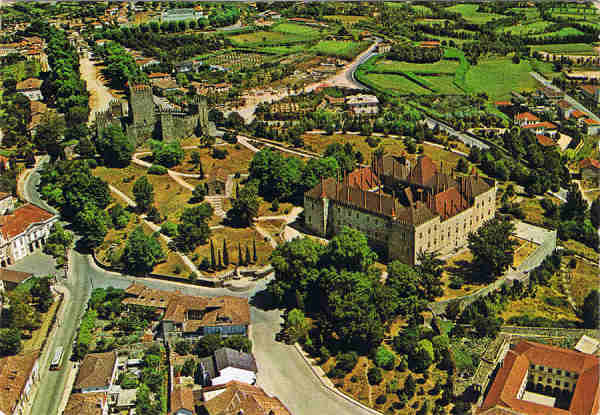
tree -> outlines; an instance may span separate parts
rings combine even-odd
[[[194,203],[198,203],[203,201],[206,195],[206,189],[204,184],[202,183],[201,183],[196,186],[192,192],[192,197],[191,201]]]
[[[375,361],[376,365],[383,368],[387,370],[391,370],[394,368],[396,359],[394,353],[387,348],[382,345],[377,348],[375,355]]]
[[[40,151],[46,152],[50,157],[52,162],[59,158],[64,158],[64,153],[63,142],[65,130],[65,119],[54,112],[48,111],[43,116],[41,121],[36,130],[35,138],[35,142]]]
[[[211,257],[210,262],[211,269],[216,269],[217,264],[214,247],[212,239],[210,241],[210,253]]]
[[[220,335],[214,334],[208,334],[200,339],[194,348],[194,353],[199,357],[206,357],[210,356],[218,349],[222,346],[223,341]]]
[[[476,233],[470,233],[468,237],[468,244],[469,248],[473,254],[473,260],[472,265],[481,279],[490,281],[502,274],[513,261],[513,258],[516,242],[510,238],[515,228],[511,222],[494,218],[487,221],[480,227]]]
[[[92,158],[96,153],[96,149],[94,144],[87,135],[80,138],[78,143],[75,148],[75,150],[81,157],[86,158]]]
[[[368,381],[370,385],[375,385],[379,384],[383,380],[383,376],[380,368],[378,367],[373,367],[368,369],[367,375]]]
[[[75,226],[82,236],[81,240],[83,244],[89,248],[94,248],[100,245],[103,241],[108,231],[110,220],[107,212],[98,208],[95,205],[89,204],[84,207],[84,209],[75,216],[74,221]]]
[[[30,293],[34,300],[37,304],[38,311],[44,313],[48,311],[54,300],[51,288],[50,281],[50,276],[44,278],[40,278],[36,280],[30,291]]]
[[[237,261],[238,266],[245,265],[243,259],[242,251],[241,249],[241,245],[242,244],[238,243],[238,263]]]
[[[416,391],[416,383],[412,375],[413,374],[409,374],[405,381],[403,389],[404,394],[410,399],[413,397]]]
[[[109,209],[109,213],[113,226],[117,229],[122,229],[126,227],[129,222],[130,218],[129,214],[121,204],[118,203]]]
[[[0,331],[0,356],[9,356],[18,354],[21,350],[21,330],[14,328],[2,328]]]
[[[459,158],[457,165],[457,171],[461,172],[462,173],[467,173],[469,168],[469,164],[463,157]]]
[[[183,340],[179,341],[175,344],[175,351],[180,355],[188,355],[191,350],[191,346],[190,342]]]
[[[444,261],[438,259],[436,252],[425,252],[423,251],[419,253],[418,258],[419,263],[416,267],[417,271],[420,275],[420,284],[423,295],[429,301],[433,300],[434,298],[443,294],[442,284],[441,277],[442,279]]]
[[[223,242],[223,246],[222,250],[223,254],[223,263],[225,266],[225,267],[229,266],[230,261],[229,260],[229,255],[226,241],[224,238]]]
[[[256,241],[257,240],[253,239],[253,262],[256,263],[258,261],[256,245]]]
[[[154,203],[154,189],[152,184],[148,180],[147,176],[142,176],[135,182],[132,190],[138,211],[142,212],[146,212]]]
[[[240,351],[247,352],[245,353],[250,353],[252,349],[252,344],[251,340],[247,337],[243,335],[232,335],[226,337],[223,342],[223,347],[226,347]]]
[[[352,271],[366,272],[378,257],[370,248],[366,237],[362,232],[345,226],[340,233],[333,237],[327,247],[326,258],[327,256],[327,264],[339,269],[342,268]]]
[[[432,343],[426,339],[422,339],[417,343],[417,347],[411,359],[411,363],[413,364],[416,371],[423,371],[427,369],[433,362],[435,356]]]
[[[572,184],[567,194],[567,199],[566,203],[562,205],[561,210],[561,220],[583,219],[585,215],[588,208],[587,202],[586,202],[581,193],[577,184]]]
[[[156,235],[147,236],[144,232],[142,227],[138,226],[128,237],[123,255],[123,261],[127,271],[135,275],[145,274],[151,272],[155,265],[166,259],[166,255],[161,246]]]
[[[184,151],[180,145],[179,141],[175,140],[164,142],[154,140],[150,140],[150,145],[152,152],[154,162],[168,168],[175,166],[181,163],[185,155]]]
[[[600,197],[599,195],[592,203],[590,211],[590,219],[592,223],[592,224],[595,228],[599,228],[600,226]]]
[[[255,217],[258,215],[258,209],[260,204],[258,196],[258,189],[255,182],[248,182],[238,193],[237,198],[232,201],[232,208],[227,213],[227,217],[230,222],[238,226],[246,227],[250,225]]]
[[[249,246],[246,243],[246,248],[245,261],[246,265],[248,265],[252,263]]]
[[[305,339],[308,333],[309,325],[307,320],[302,310],[295,308],[288,313],[286,317],[285,330],[288,340],[290,344],[296,343],[297,341]]]
[[[96,142],[96,147],[107,166],[114,167],[126,167],[130,162],[134,149],[134,145],[124,133],[120,127],[116,126],[110,126],[100,132]]]
[[[207,202],[200,205],[185,209],[181,215],[178,227],[178,235],[173,239],[178,247],[187,251],[193,250],[197,245],[204,244],[210,236],[211,231],[207,221],[213,216],[213,208]]]
[[[589,292],[585,298],[583,304],[580,309],[579,313],[584,322],[584,327],[591,329],[597,329],[600,325],[600,290],[594,289]]]
[[[67,252],[73,245],[73,233],[65,230],[61,224],[57,221],[53,226],[44,246],[43,251],[45,253],[52,256],[56,260],[58,265],[64,265],[67,260]]]

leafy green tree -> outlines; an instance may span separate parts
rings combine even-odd
[[[132,190],[138,211],[142,212],[146,212],[154,203],[154,190],[153,186],[149,181],[146,176],[141,176],[134,184]]]
[[[82,211],[75,216],[74,223],[77,229],[82,236],[81,242],[89,248],[96,248],[102,243],[108,231],[109,227],[110,219],[106,211],[100,209],[93,205],[86,205]]]
[[[203,201],[206,195],[206,189],[205,184],[201,183],[196,186],[192,192],[192,197],[191,201],[194,203],[198,203]]]
[[[592,203],[590,211],[590,219],[592,223],[592,224],[595,228],[599,228],[600,226],[600,197],[599,195]]]
[[[97,138],[96,143],[96,148],[107,166],[114,167],[125,167],[130,163],[134,150],[134,145],[119,126],[111,126],[101,131],[101,132]]]
[[[174,140],[166,142],[151,140],[150,145],[152,152],[154,162],[165,167],[170,168],[181,163],[185,155],[185,153],[178,140]]]
[[[394,353],[387,348],[382,345],[377,348],[375,355],[375,361],[376,365],[383,368],[387,370],[391,370],[394,368],[396,359]]]
[[[229,266],[230,261],[229,260],[229,255],[226,241],[224,238],[223,243],[223,249],[222,247],[223,255],[223,263],[226,267]]]
[[[285,330],[289,342],[292,343],[305,339],[308,333],[309,326],[308,321],[305,316],[302,310],[294,308],[288,313],[286,317]]]
[[[191,251],[197,246],[205,243],[212,233],[207,221],[213,216],[213,208],[207,202],[200,205],[185,209],[181,215],[178,227],[178,234],[174,239],[178,247],[187,251]]]
[[[44,278],[40,278],[36,280],[30,291],[30,293],[37,305],[38,311],[44,313],[48,311],[54,300],[51,288],[50,281],[50,276]]]
[[[600,290],[594,289],[589,292],[585,298],[583,304],[580,308],[579,313],[584,322],[584,327],[591,329],[597,329],[600,325]]]
[[[561,210],[561,219],[565,220],[578,219],[582,219],[585,215],[587,211],[588,207],[587,203],[583,197],[579,188],[576,184],[572,184],[567,194],[567,199],[566,203],[562,205]]]
[[[383,380],[383,376],[380,368],[378,367],[372,367],[368,369],[367,375],[368,381],[370,385],[378,385]]]
[[[21,350],[22,346],[21,341],[21,331],[17,328],[0,328],[0,356],[9,356],[18,354]]]
[[[50,233],[47,238],[43,249],[44,253],[52,256],[56,260],[58,265],[64,265],[67,260],[67,252],[73,245],[73,233],[65,230],[61,224],[57,222],[53,226]]]
[[[144,274],[152,271],[155,265],[166,259],[166,255],[161,246],[157,235],[147,236],[144,232],[142,227],[138,226],[128,236],[123,255],[123,261],[127,271],[135,275]]]
[[[223,339],[219,335],[215,334],[208,334],[200,339],[196,344],[194,348],[194,353],[199,357],[206,357],[211,356],[218,348],[222,347]]]
[[[468,244],[469,248],[473,254],[473,259],[472,266],[482,280],[492,280],[502,274],[513,261],[513,258],[516,241],[510,238],[515,228],[511,222],[494,218],[487,221],[480,227],[476,233],[470,233],[468,237]]]
[[[41,121],[36,130],[35,141],[37,147],[42,151],[47,153],[50,157],[52,162],[60,158],[64,158],[64,149],[63,144],[65,129],[65,122],[63,117],[51,112],[46,112],[43,116]]]
[[[424,371],[433,363],[435,356],[432,343],[428,339],[423,339],[418,342],[413,359],[411,359],[411,363],[413,363],[415,370],[420,371]]]
[[[366,237],[362,232],[345,226],[330,242],[327,247],[326,258],[327,256],[327,264],[339,269],[342,268],[352,271],[366,272],[378,257],[370,248]]]
[[[80,137],[78,144],[76,145],[75,150],[81,157],[86,158],[93,158],[96,153],[96,149],[94,144],[87,135]]]
[[[259,205],[260,205],[258,194],[258,189],[254,182],[248,182],[238,193],[237,198],[232,201],[232,208],[227,213],[228,220],[235,225],[244,227],[249,226],[258,214]]]
[[[325,179],[331,177],[335,177],[339,172],[339,166],[337,160],[333,157],[326,157],[322,158],[313,158],[308,161],[303,171],[301,180],[303,191],[304,192],[316,186],[321,178]]]
[[[247,337],[242,335],[233,335],[231,336],[227,336],[223,341],[223,346],[247,353],[250,353],[252,349],[252,344],[251,340]]]
[[[109,209],[109,213],[113,226],[117,229],[122,229],[126,227],[130,220],[130,216],[123,206],[117,203]]]

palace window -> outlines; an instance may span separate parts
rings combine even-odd
[[[557,375],[561,375],[562,373],[562,371],[560,370],[558,370],[556,371]]]

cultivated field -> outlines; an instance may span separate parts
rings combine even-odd
[[[310,50],[319,55],[343,58],[350,60],[355,57],[368,47],[370,43],[365,41],[363,42],[347,41],[325,40],[321,40]]]
[[[483,24],[488,22],[492,20],[504,17],[505,16],[497,14],[481,12],[477,11],[480,5],[477,4],[461,4],[446,8],[446,10],[452,11],[460,14],[466,20],[471,23],[479,24]]]

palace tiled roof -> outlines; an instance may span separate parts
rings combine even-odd
[[[62,415],[103,415],[102,405],[106,405],[106,393],[75,393],[70,395],[70,396],[65,409]]]
[[[590,157],[582,159],[579,163],[579,168],[582,169],[591,168],[596,169],[600,169],[600,161],[596,159],[590,158],[588,158]]]
[[[225,385],[204,388],[205,391],[223,391],[211,399],[203,403],[204,408],[209,415],[237,415],[241,413],[245,415],[292,415],[279,399],[267,395],[261,388],[235,381],[231,381]]]
[[[100,353],[91,353],[86,355],[80,367],[75,383],[74,388],[79,389],[102,387],[109,385],[112,377],[117,358],[116,351]]]
[[[39,355],[39,350],[35,350],[18,355],[0,358],[0,411],[7,414],[12,414],[14,410],[21,398],[28,380],[34,367],[36,361]]]
[[[370,190],[379,186],[380,184],[379,178],[375,175],[371,167],[361,167],[351,172],[348,176],[348,181],[351,186],[359,188],[363,190]]]
[[[27,204],[16,209],[10,214],[0,217],[0,231],[5,239],[9,240],[24,232],[32,225],[45,222],[55,217],[55,215],[32,204]]]
[[[508,352],[483,403],[480,413],[494,407],[508,408],[523,414],[532,415],[542,414],[549,415],[596,415],[600,407],[600,358],[575,351],[527,341],[522,341]],[[521,386],[528,372],[530,365],[539,365],[578,374],[577,380],[570,405],[568,410],[550,407],[516,398]]]

